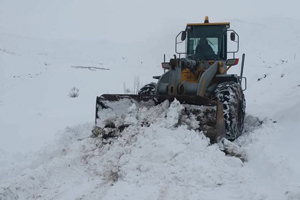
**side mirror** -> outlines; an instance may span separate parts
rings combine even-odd
[[[225,65],[228,66],[237,65],[239,61],[239,59],[237,58],[235,59],[230,59],[226,60],[226,61]]]
[[[181,41],[184,41],[186,38],[186,31],[182,31],[181,37]]]
[[[231,40],[234,41],[235,41],[235,33],[233,32],[231,32],[230,37]]]

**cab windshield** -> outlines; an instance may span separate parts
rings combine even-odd
[[[200,26],[188,26],[187,29],[188,38],[187,43],[187,57],[198,60],[226,60],[227,54],[226,49],[227,49],[226,45],[227,39],[226,25],[204,25]]]

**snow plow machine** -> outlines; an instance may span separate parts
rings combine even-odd
[[[103,139],[120,135],[122,131],[130,125],[124,118],[130,111],[130,107],[134,104],[144,112],[147,112],[147,108],[166,102],[179,101],[184,108],[181,114],[178,124],[183,123],[187,124],[190,118],[196,119],[198,125],[192,127],[204,133],[209,138],[211,143],[215,143],[225,138],[231,142],[241,135],[244,127],[244,118],[246,105],[242,87],[246,89],[246,79],[243,74],[245,54],[242,54],[240,74],[228,74],[228,70],[233,66],[238,64],[239,59],[234,57],[239,49],[239,36],[234,30],[230,29],[230,22],[214,23],[210,23],[208,17],[205,17],[204,23],[188,23],[185,30],[180,32],[175,39],[175,51],[177,54],[167,62],[162,62],[162,67],[165,72],[161,75],[152,77],[158,80],[157,83],[150,83],[141,88],[138,94],[104,94],[96,98],[96,108],[95,125],[92,132],[95,137],[100,135]],[[229,44],[233,47],[233,51],[228,51]],[[226,58],[230,54],[232,58]],[[147,123],[140,124],[147,126]],[[181,44],[182,50],[179,50]]]

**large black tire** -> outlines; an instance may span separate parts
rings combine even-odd
[[[156,83],[152,82],[148,84],[147,84],[141,88],[138,92],[139,95],[154,95],[155,93],[155,91]]]
[[[244,121],[246,104],[243,92],[241,87],[239,83],[233,82],[225,82],[219,84],[214,92],[213,97],[215,100],[219,100],[223,105],[223,111],[225,123],[225,127],[226,133],[225,138],[231,141],[232,141],[239,137],[242,133],[244,128]]]

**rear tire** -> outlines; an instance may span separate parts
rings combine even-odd
[[[138,95],[155,95],[155,91],[156,83],[152,82],[148,84],[147,84],[140,89],[138,93]]]
[[[241,87],[238,83],[234,82],[223,82],[225,83],[220,83],[217,87],[214,92],[213,97],[215,100],[219,100],[223,105],[223,111],[225,123],[225,127],[226,133],[225,138],[231,141],[235,140],[237,138],[242,134],[244,127],[244,121],[246,104],[243,92]]]

